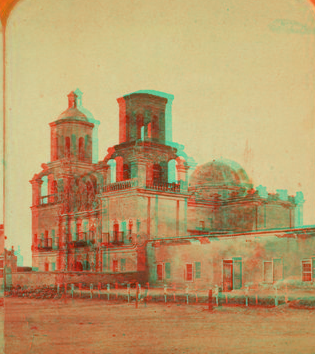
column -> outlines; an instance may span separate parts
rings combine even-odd
[[[181,192],[187,192],[188,188],[188,172],[189,166],[185,163],[180,163],[176,166],[177,170],[178,180],[180,184]]]
[[[41,192],[41,186],[43,182],[41,179],[33,179],[32,181],[31,179],[32,189],[32,202],[33,206],[39,205],[40,204]]]

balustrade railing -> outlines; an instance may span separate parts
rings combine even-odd
[[[52,238],[45,238],[47,239],[39,240],[38,248],[52,248]]]
[[[118,232],[114,231],[110,233],[102,233],[102,243],[109,244],[122,244],[126,243],[125,236],[124,238],[125,234],[124,232]]]
[[[131,179],[114,183],[109,184],[104,186],[103,191],[103,192],[107,192],[123,190],[132,188],[137,186],[137,179],[135,178],[133,179]]]
[[[179,193],[180,191],[180,184],[172,183],[161,182],[157,182],[151,181],[153,182],[147,182],[146,187],[146,188],[160,191],[171,192]]]
[[[40,204],[42,205],[58,203],[58,194],[56,193],[57,194],[52,194],[40,197]]]

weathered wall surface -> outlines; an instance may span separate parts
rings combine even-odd
[[[33,286],[54,285],[59,283],[63,283],[74,284],[83,283],[88,284],[93,283],[94,287],[100,282],[103,284],[111,283],[112,284],[116,282],[120,283],[129,282],[139,282],[143,284],[147,281],[147,276],[146,272],[111,273],[107,274],[87,272],[26,272],[22,273],[12,273],[12,285],[14,286],[18,285],[23,286]]]
[[[280,233],[245,235],[230,237],[207,238],[203,237],[193,240],[184,240],[180,243],[170,243],[162,242],[148,245],[149,282],[162,286],[164,284],[202,288],[218,285],[223,286],[223,260],[231,260],[241,258],[242,264],[242,287],[249,283],[272,283],[282,278],[287,281],[302,281],[302,261],[310,260],[314,257],[315,237],[308,235],[289,235],[285,237]],[[196,278],[195,273],[191,282],[185,278],[186,264],[193,264],[194,273],[196,261],[201,265],[200,277]],[[167,278],[164,272],[162,281],[157,279],[157,264],[169,263],[170,270]],[[271,279],[267,279],[265,274],[266,268],[265,262],[269,262],[271,269]],[[277,271],[275,264],[277,259]]]

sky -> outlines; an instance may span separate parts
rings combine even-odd
[[[41,170],[41,164],[50,161],[50,125],[67,106],[67,93],[78,88],[83,92],[83,104],[101,123],[99,127],[99,159],[104,158],[108,147],[118,143],[118,105],[116,99],[126,94],[139,90],[156,90],[174,95],[173,108],[173,141],[185,145],[185,150],[199,165],[220,157],[236,161],[244,167],[255,186],[264,185],[270,193],[280,189],[287,189],[290,196],[301,190],[306,200],[304,207],[304,224],[315,224],[314,206],[315,200],[315,125],[314,121],[315,73],[315,29],[314,10],[308,0],[249,1],[245,0],[89,0],[23,0],[14,9],[7,23],[7,110],[6,221],[7,247],[20,245],[25,265],[31,265],[31,187],[29,180]]]

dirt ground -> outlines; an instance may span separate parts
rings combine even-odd
[[[202,305],[189,306],[172,304],[155,304],[149,303],[146,307],[142,302],[136,310],[135,304],[106,302],[102,300],[75,299],[59,300],[39,300],[16,298],[6,298],[5,303],[5,354],[44,353],[114,353],[243,353],[315,353],[315,310],[290,309],[285,305],[273,308],[219,307],[210,312]]]

